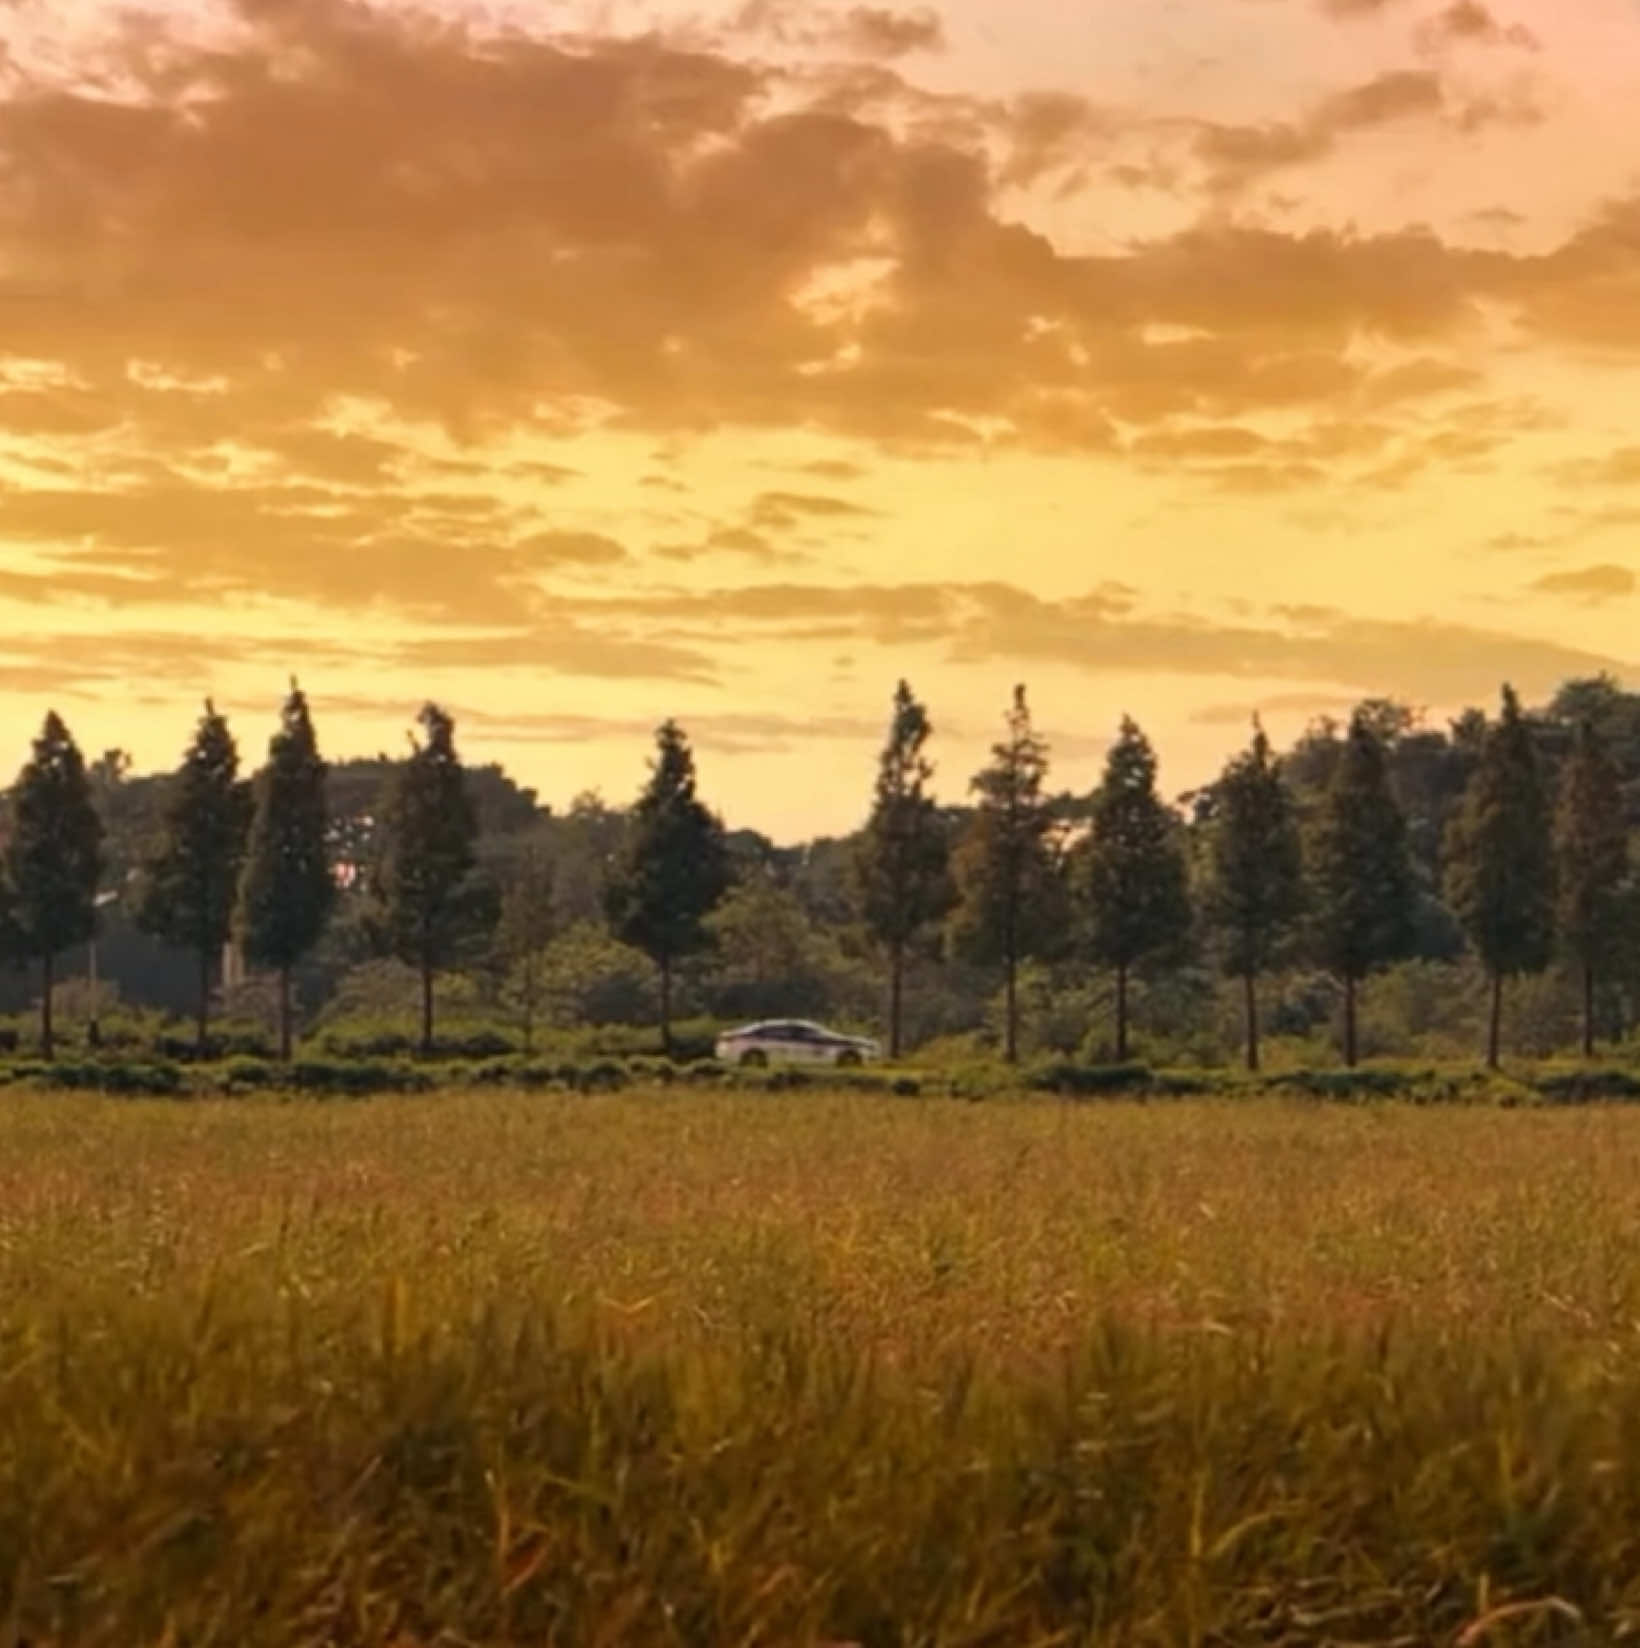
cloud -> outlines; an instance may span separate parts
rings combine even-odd
[[[874,6],[856,6],[846,14],[840,34],[840,41],[865,54],[881,57],[897,57],[919,51],[941,51],[946,47],[943,25],[939,14],[928,8],[902,12]]]
[[[578,41],[425,26],[403,12],[317,4],[248,7],[240,33],[205,50],[179,38],[107,66],[135,90],[118,104],[68,84],[42,84],[0,106],[0,152],[14,181],[0,228],[0,322],[28,328],[32,347],[68,366],[79,388],[0,395],[0,422],[90,432],[116,424],[161,445],[242,428],[313,478],[364,484],[406,475],[423,460],[333,433],[303,435],[343,398],[366,418],[436,426],[474,452],[517,434],[567,434],[604,424],[662,434],[797,425],[903,453],[947,452],[985,437],[1040,451],[1114,450],[1110,421],[1330,400],[1364,375],[1344,352],[1357,334],[1461,341],[1482,300],[1560,281],[1560,267],[1459,251],[1430,234],[1277,233],[1221,221],[1097,254],[1067,251],[1002,212],[1002,193],[1051,167],[1075,175],[1123,118],[1063,93],[921,104],[898,76],[872,82],[895,107],[874,115],[797,71],[650,39]],[[1342,135],[1441,112],[1441,87],[1428,71],[1388,72],[1324,99],[1291,128],[1187,127],[1220,180],[1248,177],[1325,149]],[[220,385],[213,393],[152,394],[124,381],[128,359],[155,361],[178,382]],[[856,301],[816,303],[815,283],[848,285],[875,271]],[[1150,344],[1154,326],[1200,328],[1195,343]]]
[[[926,6],[905,10],[873,5],[856,5],[843,11],[806,0],[747,0],[728,22],[730,38],[750,36],[770,40],[782,46],[810,51],[840,51],[872,59],[894,59],[918,52],[939,52],[945,49],[944,25],[939,13]]]
[[[1559,465],[1554,472],[1562,484],[1581,489],[1591,487],[1626,487],[1640,485],[1640,445],[1625,445],[1613,449],[1600,458],[1577,459]]]
[[[1632,569],[1612,564],[1602,564],[1571,571],[1548,574],[1535,580],[1530,587],[1535,593],[1576,598],[1591,605],[1630,596],[1635,592],[1637,580]]]
[[[823,495],[770,491],[762,494],[753,502],[748,515],[754,526],[766,529],[788,529],[807,521],[832,521],[870,517],[874,512],[848,500]]]
[[[1438,51],[1448,45],[1510,46],[1533,52],[1541,49],[1540,42],[1530,29],[1520,23],[1504,25],[1480,0],[1451,0],[1440,12],[1420,25],[1416,37],[1420,47],[1427,51]]]
[[[627,550],[617,541],[601,533],[569,530],[552,530],[533,534],[512,546],[512,557],[533,570],[565,565],[608,566],[630,559]]]

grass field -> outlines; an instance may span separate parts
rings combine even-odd
[[[0,1103],[0,1648],[527,1644],[1117,1644],[1618,1642],[1640,1630],[1640,1109],[1537,1110],[1275,1102],[997,1103],[674,1092],[605,1097],[444,1095],[351,1103],[130,1101],[8,1093]]]

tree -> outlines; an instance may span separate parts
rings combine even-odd
[[[1256,722],[1251,747],[1228,763],[1216,787],[1216,813],[1207,840],[1206,912],[1221,938],[1224,970],[1243,984],[1247,1069],[1256,1072],[1260,1066],[1256,978],[1272,965],[1300,915],[1303,899],[1301,840],[1296,806],[1262,728]]]
[[[1605,744],[1588,720],[1579,724],[1571,756],[1562,770],[1553,832],[1556,932],[1563,950],[1580,972],[1583,1004],[1582,1029],[1584,1056],[1593,1056],[1595,975],[1616,965],[1621,954],[1628,911],[1628,856],[1621,781]]]
[[[1312,873],[1312,940],[1318,962],[1337,976],[1345,991],[1344,1057],[1351,1066],[1357,1057],[1356,994],[1358,983],[1377,967],[1407,955],[1413,940],[1417,890],[1407,842],[1406,820],[1389,785],[1383,746],[1365,717],[1357,713],[1352,720],[1319,811],[1309,856]]]
[[[710,938],[704,921],[731,886],[731,869],[723,824],[697,797],[694,759],[684,732],[670,719],[657,732],[657,756],[651,761],[651,777],[629,819],[625,836],[606,883],[606,915],[616,937],[646,953],[659,972],[662,1044],[671,1054],[671,1003],[673,968],[680,959],[704,947]]]
[[[11,827],[4,854],[5,923],[8,946],[20,959],[38,961],[42,970],[41,1045],[44,1058],[54,1057],[53,998],[56,956],[65,949],[90,939],[95,931],[95,900],[102,869],[102,831],[83,758],[60,717],[48,714],[11,796]]]
[[[539,967],[540,955],[555,935],[554,870],[535,833],[527,836],[518,852],[502,895],[496,938],[498,951],[509,990],[521,1010],[524,1051],[533,1052],[533,1033],[541,1002]]]
[[[1128,1055],[1128,980],[1132,968],[1147,957],[1182,948],[1192,923],[1186,864],[1178,837],[1179,822],[1155,794],[1156,759],[1151,745],[1131,718],[1124,717],[1118,738],[1110,750],[1102,783],[1095,797],[1091,832],[1076,852],[1077,890],[1086,913],[1088,945],[1094,959],[1115,971],[1116,1059],[1124,1063]]]
[[[1046,743],[1033,731],[1024,686],[1017,686],[1004,739],[993,746],[991,763],[973,778],[970,788],[980,799],[952,860],[959,897],[952,919],[952,939],[958,949],[979,961],[1001,963],[1005,972],[1005,1058],[1013,1064],[1018,1056],[1018,971],[1021,962],[1044,951],[1063,927],[1064,905],[1055,816],[1042,791],[1049,763]]]
[[[477,820],[455,744],[453,718],[429,701],[417,716],[425,741],[410,733],[411,754],[389,773],[384,798],[373,891],[388,951],[417,972],[421,982],[421,1053],[430,1056],[434,1047],[434,979],[436,971],[493,929],[497,915],[489,887],[475,879]]]
[[[1500,719],[1488,732],[1479,760],[1449,831],[1446,889],[1450,904],[1488,974],[1491,998],[1486,1061],[1491,1069],[1498,1065],[1503,983],[1508,978],[1544,970],[1552,953],[1553,923],[1552,847],[1549,815],[1532,742],[1513,689],[1505,685]]]
[[[948,836],[936,803],[927,790],[934,768],[923,753],[932,729],[925,709],[903,679],[896,688],[889,736],[880,758],[872,813],[854,848],[853,871],[859,908],[867,928],[888,953],[890,978],[889,1003],[889,1054],[892,1059],[900,1055],[904,968],[907,949],[922,931],[948,911],[952,902]]]
[[[327,767],[320,757],[306,699],[293,678],[279,728],[270,741],[268,761],[255,778],[249,842],[239,888],[237,926],[248,961],[277,970],[281,1060],[290,1060],[292,1035],[291,971],[321,938],[334,905],[336,888],[328,856]]]
[[[216,969],[231,932],[250,813],[249,787],[238,779],[238,753],[226,721],[209,701],[173,782],[163,818],[161,839],[146,863],[136,914],[137,926],[162,942],[193,951],[197,961],[197,1044],[202,1055],[207,1049],[211,992]]]

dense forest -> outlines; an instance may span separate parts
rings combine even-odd
[[[1364,702],[1346,723],[1320,719],[1280,754],[1257,728],[1213,784],[1170,801],[1156,794],[1156,758],[1138,725],[1124,719],[1093,794],[1059,792],[1022,687],[962,806],[933,799],[938,724],[903,682],[893,698],[877,772],[861,770],[861,830],[788,847],[718,821],[683,728],[661,727],[645,785],[630,807],[588,792],[556,812],[496,766],[462,766],[450,718],[429,704],[408,758],[323,762],[305,700],[294,686],[264,763],[254,772],[211,705],[175,773],[136,777],[121,751],[84,761],[54,715],[3,804],[0,1012],[38,1014],[47,1042],[140,1010],[174,1017],[203,1039],[214,1022],[289,1024],[296,1035],[356,1025],[491,1026],[522,1044],[567,1028],[800,1015],[873,1030],[897,1053],[960,1057],[1040,1055],[1209,1065],[1283,1057],[1538,1055],[1624,1039],[1640,1021],[1640,904],[1627,844],[1640,822],[1640,697],[1605,677],[1567,683],[1545,706],[1469,710],[1443,727],[1388,699]]]

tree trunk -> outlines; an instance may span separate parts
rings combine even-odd
[[[1127,966],[1119,963],[1116,969],[1116,1044],[1115,1057],[1118,1064],[1126,1063],[1128,1055]]]
[[[1345,983],[1345,1062],[1347,1067],[1354,1067],[1357,1059],[1356,990],[1356,982],[1353,976],[1346,976]]]
[[[1017,1062],[1017,960],[1010,948],[1006,962],[1006,996],[1005,1059],[1010,1066]]]
[[[1259,1068],[1259,1026],[1254,972],[1250,969],[1243,974],[1244,1006],[1244,1015],[1246,1038],[1246,1067],[1249,1072],[1257,1072]]]
[[[52,1010],[52,1001],[54,990],[54,956],[48,952],[42,958],[41,1045],[43,1058],[48,1061],[54,1059],[54,1036]]]
[[[1585,1058],[1592,1058],[1594,1051],[1594,972],[1591,965],[1585,964],[1583,971],[1583,1053]]]
[[[87,1047],[94,1050],[100,1046],[98,957],[96,938],[94,934],[88,942],[88,967],[89,1005],[87,1031]]]
[[[533,1028],[535,997],[534,953],[532,948],[526,954],[524,962],[524,1003],[523,1048],[526,1054],[533,1053]]]
[[[290,1063],[292,1048],[291,1017],[291,970],[287,964],[279,968],[279,1054],[281,1062]]]
[[[1502,994],[1502,972],[1494,972],[1491,982],[1491,1001],[1488,1036],[1487,1067],[1495,1071],[1499,1066]]]
[[[421,966],[421,1051],[423,1056],[430,1058],[434,1050],[434,970],[430,961],[424,959]]]
[[[210,946],[201,946],[199,953],[199,987],[196,1036],[196,1054],[202,1059],[206,1057],[208,1050],[212,952]]]
[[[659,963],[660,975],[660,1003],[662,1054],[669,1059],[672,1054],[671,1021],[671,957],[662,957]]]
[[[903,945],[896,943],[891,948],[890,971],[889,1054],[891,1061],[898,1061],[901,1050],[901,1030],[904,956]]]

